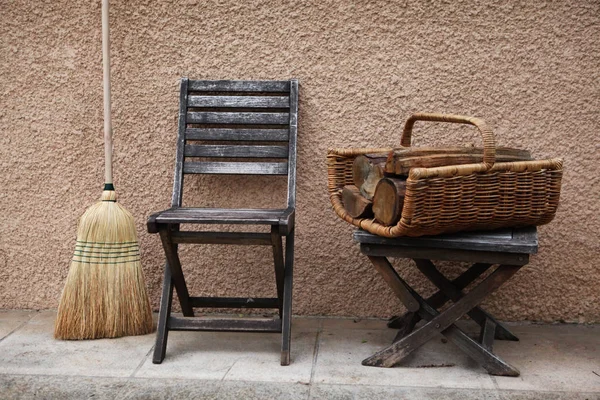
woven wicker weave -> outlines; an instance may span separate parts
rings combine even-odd
[[[406,193],[400,221],[394,226],[385,226],[371,219],[356,219],[351,217],[344,208],[341,198],[341,191],[344,186],[352,184],[352,163],[355,157],[362,154],[389,153],[391,148],[330,149],[327,156],[329,196],[336,214],[346,221],[371,233],[386,237],[431,235],[468,230],[492,229],[546,224],[553,219],[559,202],[562,174],[562,159],[495,163],[495,143],[492,131],[482,119],[454,115],[432,114],[415,114],[407,120],[402,136],[401,146],[410,147],[413,124],[418,120],[469,124],[477,127],[484,140],[483,163],[455,165],[432,168],[412,168],[406,183]]]

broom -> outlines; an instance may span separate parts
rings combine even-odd
[[[145,287],[134,220],[133,216],[117,202],[112,179],[112,139],[110,85],[110,52],[108,13],[108,0],[102,0],[102,30],[104,81],[104,128],[105,150],[105,186],[100,201],[90,207],[80,218],[77,231],[77,242],[64,289],[59,304],[54,335],[58,339],[83,339],[108,338],[151,333],[153,326],[152,315]]]

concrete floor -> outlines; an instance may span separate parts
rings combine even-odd
[[[372,398],[441,399],[600,399],[600,326],[564,325],[508,324],[511,330],[521,338],[520,342],[495,342],[495,352],[522,372],[518,378],[490,376],[450,342],[437,338],[407,357],[398,367],[387,369],[361,366],[361,360],[391,343],[396,331],[388,329],[384,321],[323,318],[296,318],[293,323],[292,364],[286,367],[279,366],[279,334],[262,334],[183,332],[170,332],[166,359],[160,366],[151,363],[155,335],[86,341],[56,341],[52,336],[55,312],[0,311],[0,399],[26,398],[59,399],[148,399],[183,398],[206,399],[355,399]],[[464,321],[463,328],[474,332],[472,322]]]

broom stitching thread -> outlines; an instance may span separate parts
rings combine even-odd
[[[119,254],[123,255],[127,253],[137,252],[140,250],[136,249],[124,251],[115,252],[107,251],[109,252],[92,251],[88,251],[76,249],[75,252],[76,253],[83,253],[80,255],[92,254],[90,253],[99,254]]]
[[[132,245],[137,245],[138,242],[136,241],[124,242],[94,242],[77,240],[77,243],[96,244],[116,245],[130,245],[129,248]]]
[[[97,256],[81,254],[74,254],[74,257],[87,258],[98,258],[102,259],[107,258],[105,259],[116,258],[123,258],[139,256],[141,254],[137,253],[135,254],[127,254],[112,256]],[[111,254],[109,253],[103,253],[106,254]]]
[[[140,261],[139,257],[138,259],[124,261],[116,262],[91,262],[87,261],[75,260],[73,258],[72,262],[77,263],[87,264],[106,265],[120,264],[129,263],[139,262]]]

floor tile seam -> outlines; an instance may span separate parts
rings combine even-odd
[[[129,377],[130,378],[134,378],[135,376],[142,367],[153,352],[155,345],[152,345],[148,352],[146,353],[140,362],[136,367],[132,373]]]
[[[39,311],[35,311],[35,312],[30,313],[29,318],[25,321],[24,321],[6,335],[4,337],[0,338],[0,343],[1,343],[6,339],[12,335],[13,333],[17,331],[23,327],[28,323],[38,314],[39,314]]]
[[[145,355],[142,359],[141,361],[130,375],[126,378],[126,382],[136,379],[136,377],[135,376],[144,364],[148,358],[152,353],[155,346],[153,345],[150,349]],[[125,384],[124,387],[115,394],[115,399],[120,400],[118,399],[123,399],[127,398],[127,393],[130,389]]]
[[[222,382],[224,382],[226,377],[237,362],[239,360],[235,360],[227,370],[223,376],[220,380]]]
[[[505,397],[501,392],[501,390],[495,376],[491,375],[488,375],[492,382],[495,389],[495,391],[500,399],[500,400],[504,400],[505,398]]]
[[[318,329],[316,333],[314,350],[313,351],[313,358],[311,366],[311,372],[309,380],[309,388],[307,398],[310,399],[312,395],[311,391],[314,381],[318,359],[318,355],[320,346],[321,335],[323,331],[322,323],[320,323]]]

